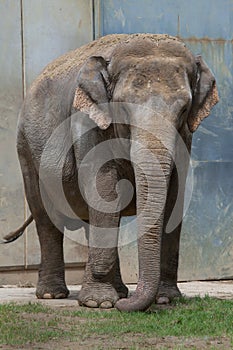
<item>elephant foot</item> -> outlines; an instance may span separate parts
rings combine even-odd
[[[118,293],[110,283],[95,281],[97,282],[92,282],[84,283],[80,292],[79,291],[78,300],[80,306],[85,306],[91,308],[101,308],[106,309],[113,308],[119,297]]]
[[[36,292],[36,297],[39,299],[60,299],[67,298],[69,294],[69,291],[66,286],[65,283],[62,283],[58,284],[57,281],[53,280],[50,280],[48,284],[48,282],[39,281],[37,285]]]
[[[178,287],[177,288],[177,284],[171,284],[163,282],[161,282],[156,297],[156,303],[159,304],[169,304],[172,300],[176,298],[180,298],[182,295]]]

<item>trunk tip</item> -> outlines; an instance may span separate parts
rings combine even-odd
[[[131,297],[132,298],[124,298],[117,301],[115,305],[115,308],[122,312],[133,312],[142,311],[146,311],[148,308],[152,303],[152,302],[148,304],[148,303],[138,301]]]

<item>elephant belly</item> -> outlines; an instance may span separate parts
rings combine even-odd
[[[85,179],[78,179],[77,165],[74,159],[71,163],[71,156],[69,160],[68,166],[64,167],[63,176],[63,188],[66,202],[64,205],[60,205],[59,211],[66,217],[66,222],[70,218],[71,227],[74,223],[73,219],[80,219],[84,221],[89,221],[88,204],[92,205],[91,203],[87,203],[82,192],[86,192],[85,189]],[[134,173],[131,164],[121,164],[123,162],[120,162],[120,166],[117,163],[119,178],[128,180],[132,185],[135,190],[135,184]],[[129,216],[136,215],[136,195],[134,190],[134,194],[131,200],[129,199],[128,205],[122,208],[121,212],[121,216]],[[64,209],[68,205],[73,214],[68,216]],[[80,190],[79,184],[81,184],[83,190]],[[98,202],[96,208],[98,211]]]
[[[88,220],[88,206],[86,202],[83,198],[78,187],[78,186],[75,188],[70,188],[71,186],[71,184],[69,184],[64,186],[64,192],[66,196],[67,202],[71,209],[77,217],[83,220]]]

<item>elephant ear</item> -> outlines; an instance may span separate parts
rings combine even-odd
[[[215,78],[210,70],[200,55],[196,57],[197,71],[197,78],[196,85],[194,89],[194,93],[192,105],[191,109],[189,114],[188,121],[189,130],[192,132],[196,131],[202,120],[208,116],[213,106],[219,101]]]
[[[109,107],[108,103],[110,99],[108,92],[109,80],[107,68],[107,64],[103,57],[91,56],[93,57],[88,58],[80,70],[77,79],[77,86],[73,102],[73,107],[76,109],[88,114],[91,119],[102,129],[107,129],[112,121]]]

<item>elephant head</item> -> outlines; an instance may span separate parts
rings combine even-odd
[[[136,292],[131,298],[118,301],[116,307],[121,310],[144,310],[154,301],[159,281],[160,270],[161,238],[167,192],[164,186],[168,187],[169,181],[174,164],[174,153],[176,152],[177,138],[179,134],[185,134],[190,140],[192,133],[196,130],[203,119],[209,115],[211,109],[218,101],[218,97],[215,79],[212,73],[200,56],[195,58],[182,42],[175,38],[163,37],[154,40],[136,37],[129,41],[118,45],[107,60],[102,57],[90,57],[80,69],[78,77],[78,85],[75,95],[73,104],[75,108],[87,113],[92,120],[102,129],[107,129],[111,123],[117,123],[117,118],[111,111],[109,102],[126,103],[125,113],[129,129],[131,144],[130,154],[134,168],[137,198],[137,214],[142,213],[138,220],[139,278]],[[152,154],[156,154],[157,162],[149,161],[147,155],[148,150]],[[150,206],[146,205],[148,194],[150,199]],[[161,177],[161,168],[163,173]]]

